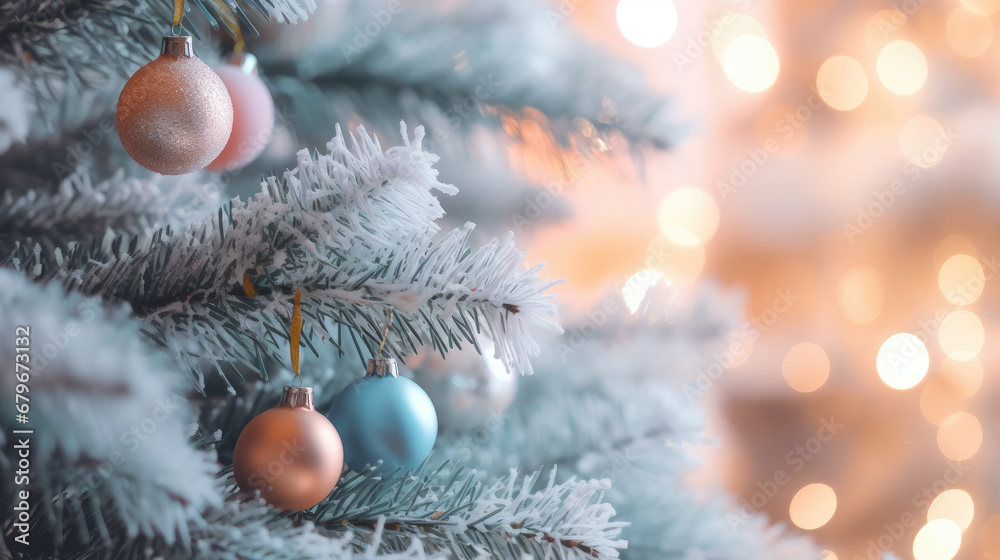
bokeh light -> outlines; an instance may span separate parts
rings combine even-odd
[[[893,93],[904,95],[913,94],[921,88],[926,80],[928,72],[927,62],[921,50],[915,44],[902,40],[896,40],[885,45],[877,57],[876,66],[878,76],[883,85]]]
[[[928,522],[938,519],[949,519],[958,525],[962,533],[968,528],[974,518],[974,502],[969,493],[961,489],[953,488],[944,491],[934,499],[928,511]]]
[[[964,361],[957,361],[947,358],[940,364],[940,376],[951,384],[960,398],[967,399],[976,394],[982,385],[984,378],[984,369],[981,361],[977,357]]]
[[[668,285],[670,284],[669,280],[665,280],[663,272],[655,269],[646,269],[638,272],[633,275],[627,280],[622,288],[622,295],[625,303],[633,315],[637,311],[650,288],[654,286],[662,280]]]
[[[663,236],[658,236],[648,247],[646,253],[646,266],[661,271],[672,286],[680,286],[689,285],[699,278],[705,263],[705,251],[703,245],[679,244]]]
[[[970,360],[978,355],[985,342],[985,332],[983,324],[976,314],[967,310],[956,310],[947,315],[941,324],[938,334],[938,340],[942,349],[949,358],[958,361]]]
[[[921,413],[927,421],[936,426],[940,426],[944,420],[953,414],[962,411],[964,406],[964,401],[956,387],[948,380],[940,376],[935,376],[930,379],[921,391],[919,402]]]
[[[843,275],[838,284],[838,304],[841,311],[848,320],[859,325],[867,324],[875,320],[881,313],[883,302],[883,278],[881,273],[872,267],[860,266],[850,270]]]
[[[991,560],[995,557],[1000,557],[1000,512],[990,517],[982,526],[979,532],[980,536],[979,540],[980,547],[982,552],[990,557]]]
[[[961,535],[962,531],[956,523],[948,519],[937,519],[929,522],[921,528],[914,539],[913,546],[914,560],[951,560],[957,553],[961,545],[962,539]]]
[[[865,99],[869,90],[869,82],[864,69],[858,61],[848,56],[837,55],[827,59],[819,68],[816,79],[817,91],[825,103],[836,110],[847,111],[857,108]]]
[[[929,168],[941,162],[948,149],[948,137],[944,127],[934,118],[922,115],[911,117],[903,126],[899,138],[899,145],[904,156],[912,163],[922,168]]]
[[[865,29],[865,37],[868,45],[874,49],[878,49],[882,47],[895,30],[897,30],[906,24],[910,17],[905,13],[897,9],[885,9],[877,12],[869,19]]]
[[[958,54],[963,57],[972,58],[978,57],[986,53],[993,41],[994,35],[993,25],[989,18],[973,13],[962,7],[957,7],[949,17],[946,24],[946,38],[950,47]]]
[[[837,497],[835,491],[828,485],[821,483],[813,483],[801,488],[792,499],[789,508],[790,519],[795,525],[803,529],[812,530],[823,526],[833,517],[837,506]]]
[[[961,0],[961,4],[967,9],[975,14],[987,16],[996,13],[1000,8],[1000,0]]]
[[[671,0],[621,0],[618,4],[616,11],[616,18],[618,26],[624,37],[635,45],[646,48],[652,48],[660,46],[667,42],[674,34],[678,21],[676,8]]]
[[[982,293],[985,286],[985,274],[982,266],[976,258],[966,254],[959,254],[951,257],[941,266],[938,277],[938,283],[941,291],[947,301],[955,305],[962,306],[969,305],[978,299]]]
[[[732,39],[726,48],[723,58],[723,67],[727,76],[736,87],[747,92],[756,93],[767,89],[774,83],[779,73],[780,65],[777,53],[771,44],[765,39],[756,35],[743,35]]]
[[[903,390],[911,388],[918,384],[925,376],[929,367],[929,354],[924,344],[917,336],[907,333],[899,333],[891,336],[884,342],[879,351],[876,360],[876,367],[879,375],[885,384],[894,389]]]
[[[966,412],[956,412],[944,420],[938,430],[937,441],[939,449],[945,457],[957,461],[961,461],[971,458],[980,448],[983,437],[982,427],[975,416]]]
[[[974,244],[968,238],[958,235],[950,235],[941,240],[935,247],[933,254],[934,264],[939,267],[943,265],[947,260],[957,254],[966,254],[977,258],[979,254]]]
[[[714,35],[711,44],[714,56],[720,64],[724,62],[726,50],[733,39],[747,35],[754,35],[769,41],[769,37],[761,22],[746,14],[732,14],[724,21],[720,20],[713,31]]]
[[[786,353],[782,363],[782,372],[785,380],[792,389],[804,393],[812,392],[822,387],[828,378],[830,371],[830,363],[826,352],[818,345],[806,342],[795,345]]]
[[[683,245],[697,245],[706,243],[716,232],[719,222],[719,208],[712,196],[697,187],[686,186],[675,189],[666,196],[659,207],[658,220],[661,233],[673,242]]]
[[[821,554],[823,555],[820,560],[838,560],[838,556],[832,551],[828,550],[824,550]]]

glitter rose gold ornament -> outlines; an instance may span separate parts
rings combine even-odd
[[[330,421],[314,410],[312,387],[285,386],[280,402],[276,407],[262,413],[253,419],[240,434],[234,450],[233,461],[234,476],[241,489],[248,491],[259,490],[263,499],[280,510],[300,511],[316,505],[334,489],[341,475],[343,464],[343,447],[338,433]]]
[[[193,54],[192,39],[187,36],[164,36],[160,56],[140,69],[127,81],[119,97],[116,114],[116,127],[125,150],[143,167],[165,175],[179,175],[202,169],[216,158],[225,146],[233,127],[233,107],[227,88],[217,74]]]

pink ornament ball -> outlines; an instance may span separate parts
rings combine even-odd
[[[208,170],[218,172],[232,172],[245,166],[257,158],[263,151],[271,139],[274,126],[274,105],[272,96],[260,77],[255,73],[247,73],[239,65],[227,64],[215,69],[231,96],[234,113],[232,132],[226,145],[218,157],[207,166]]]

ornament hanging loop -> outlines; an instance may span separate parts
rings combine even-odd
[[[377,357],[381,359],[384,357],[384,349],[387,339],[388,332],[392,324],[393,320],[393,312],[390,308],[387,312],[387,321],[383,327],[382,332],[382,337],[381,342],[378,349]]]
[[[399,378],[398,367],[395,359],[385,357],[384,351],[387,340],[388,333],[393,321],[393,312],[390,308],[387,312],[387,321],[383,327],[382,332],[382,338],[376,356],[368,361],[367,373],[367,377],[377,376],[382,377],[389,375],[395,378]]]
[[[185,0],[174,0],[174,9],[172,21],[171,32],[173,36],[180,36],[183,27],[181,26],[185,7]]]

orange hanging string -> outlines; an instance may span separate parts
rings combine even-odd
[[[185,5],[185,0],[174,0],[174,9],[172,23],[172,33],[176,36],[180,35],[180,28],[183,17]]]
[[[246,297],[258,297],[259,294],[256,291],[252,283],[249,273],[244,273],[243,284],[244,293]]]
[[[236,42],[233,49],[234,53],[238,53],[242,52],[245,46],[245,42],[243,37],[240,23],[238,17],[232,7],[224,0],[215,0],[213,3],[216,7],[224,25],[231,31]]]
[[[301,296],[301,290],[296,290],[294,294],[294,300],[293,311],[290,330],[291,358],[293,370],[296,376],[300,376],[299,358],[300,342],[302,327]]]

